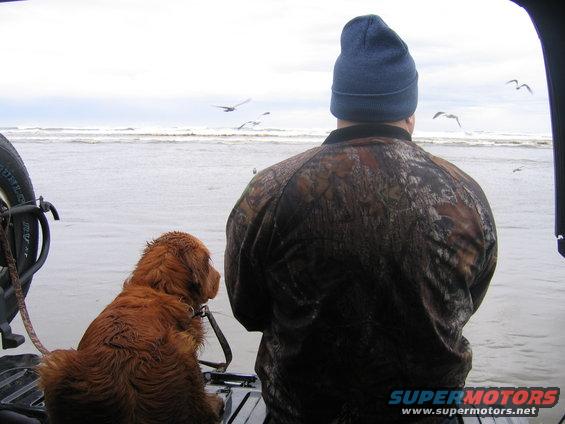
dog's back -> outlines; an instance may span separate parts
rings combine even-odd
[[[51,421],[58,424],[77,423],[147,424],[168,423],[215,423],[218,418],[200,405],[207,405],[202,392],[204,383],[195,354],[201,345],[202,332],[200,320],[191,320],[181,304],[170,304],[170,295],[154,292],[148,294],[145,288],[133,287],[124,291],[94,320],[85,333],[77,350],[56,350],[45,358],[39,370]]]

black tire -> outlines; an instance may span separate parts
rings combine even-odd
[[[0,199],[10,207],[23,203],[35,204],[35,194],[26,168],[21,158],[13,146],[4,136],[0,134]],[[39,238],[37,218],[30,214],[23,214],[11,218],[7,233],[20,275],[36,262]],[[3,290],[3,295],[6,306],[6,317],[9,323],[18,312],[17,303],[5,263],[4,255],[0,248],[0,286]],[[28,292],[31,282],[31,277],[26,281],[21,281],[24,294]]]

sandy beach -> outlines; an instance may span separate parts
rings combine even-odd
[[[25,131],[12,130],[2,131],[15,145],[26,164],[38,195],[42,195],[56,206],[61,216],[61,222],[51,222],[52,244],[48,262],[34,279],[28,299],[29,310],[39,336],[49,349],[75,347],[88,324],[115,296],[137,260],[146,242],[169,230],[187,231],[202,239],[211,250],[214,264],[222,273],[225,242],[225,223],[233,205],[253,175],[253,168],[260,169],[319,144],[324,138],[323,132],[298,135],[291,133],[286,137],[243,135],[236,139],[218,131],[200,136],[185,136],[172,132],[166,137],[147,131],[123,131],[99,137],[88,133],[37,129]],[[425,149],[454,163],[471,175],[481,184],[491,204],[497,224],[499,240],[499,263],[491,286],[481,307],[464,330],[474,350],[473,369],[467,380],[467,385],[488,386],[565,386],[565,331],[564,285],[565,261],[557,253],[553,230],[554,211],[552,150],[549,142],[525,135],[522,143],[512,143],[513,137],[458,137],[459,141],[436,142],[440,137],[428,135],[415,138]],[[209,304],[234,351],[233,371],[252,372],[260,334],[247,332],[232,317],[224,285],[222,280],[219,296]],[[221,359],[221,351],[210,330],[208,344],[202,356],[210,360]],[[531,422],[554,423],[559,419],[563,408],[558,405]],[[24,346],[4,354],[36,352],[27,341]],[[18,318],[13,324],[15,331],[23,331]]]

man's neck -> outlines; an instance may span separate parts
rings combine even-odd
[[[407,124],[406,120],[402,120],[400,121],[390,122],[386,122],[380,123],[383,125],[387,125],[399,127],[403,129],[412,135],[413,129],[414,128],[410,128],[408,122]],[[367,123],[356,122],[338,119],[337,122],[337,127],[338,129],[352,126],[357,125],[365,124]]]

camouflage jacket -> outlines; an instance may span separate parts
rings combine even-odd
[[[274,423],[401,422],[399,411],[386,405],[392,388],[461,387],[471,367],[472,355],[468,341],[462,335],[463,327],[482,301],[496,266],[496,231],[492,213],[479,184],[451,163],[431,155],[415,144],[405,130],[387,125],[359,125],[333,131],[322,145],[267,168],[254,177],[235,206],[228,220],[225,262],[225,281],[234,315],[248,330],[263,332],[255,367],[263,385],[263,395]]]

